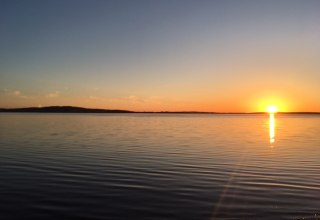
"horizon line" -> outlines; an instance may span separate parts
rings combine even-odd
[[[110,109],[90,108],[74,106],[68,106],[62,105],[60,106],[52,106],[30,107],[8,108],[0,108],[0,112],[19,112],[23,113],[24,112],[29,113],[27,112],[42,113],[166,113],[195,114],[270,114],[266,111],[243,112],[227,112],[205,111],[195,111],[191,110],[183,111],[166,111],[168,110],[160,111],[136,111],[120,109]],[[274,114],[320,114],[320,112],[308,111],[292,111],[288,112],[277,112]]]

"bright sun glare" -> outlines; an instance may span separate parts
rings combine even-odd
[[[276,113],[278,111],[278,107],[274,105],[271,105],[267,107],[267,111],[270,113]]]

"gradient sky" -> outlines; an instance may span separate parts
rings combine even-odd
[[[268,104],[277,104],[281,111],[320,111],[320,0],[284,0],[218,1],[186,0],[136,1],[78,0],[0,0],[0,107],[15,107],[61,105],[69,105],[87,107],[146,111],[179,110],[242,112],[263,111]]]

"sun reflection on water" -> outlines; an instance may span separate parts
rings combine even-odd
[[[270,113],[269,116],[269,134],[270,144],[272,148],[275,141],[275,118],[274,113]]]

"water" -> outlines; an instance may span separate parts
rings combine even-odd
[[[145,114],[25,114],[1,113],[0,118],[0,219],[114,219],[148,219],[155,220],[180,219],[184,220],[239,219],[320,219],[320,116],[284,116],[276,115],[274,121],[266,115],[174,115]]]

